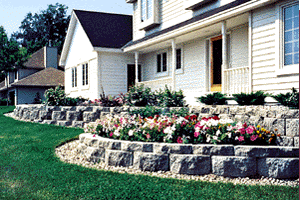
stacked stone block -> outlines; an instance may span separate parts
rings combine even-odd
[[[241,145],[237,146],[229,145],[217,145],[203,144],[195,145],[156,143],[133,142],[116,140],[92,135],[93,134],[85,133],[79,136],[79,143],[77,151],[85,155],[87,160],[96,162],[100,161],[105,163],[110,166],[115,166],[132,167],[146,171],[169,171],[180,174],[199,175],[208,174],[212,173],[218,175],[229,177],[248,177],[260,175],[261,176],[284,179],[287,178],[299,178],[299,148],[293,147],[271,146],[249,146]]]

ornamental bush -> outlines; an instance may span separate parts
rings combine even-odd
[[[206,96],[202,96],[198,98],[198,101],[207,105],[225,105],[226,103],[227,98],[224,96],[226,95],[219,92],[213,92],[215,93],[204,95]]]
[[[199,122],[196,115],[188,115],[184,117],[179,117],[174,115],[171,117],[164,115],[159,115],[144,117],[134,114],[136,115],[107,115],[104,119],[100,120],[99,119],[94,123],[85,124],[84,130],[86,133],[90,133],[105,137],[123,140],[153,142],[180,143],[188,144],[189,143],[194,144],[207,143],[211,144],[258,145],[274,145],[277,137],[276,130],[272,132],[263,128],[259,125],[255,126],[240,122],[236,123],[229,119],[221,119],[217,117],[202,118]]]
[[[234,98],[235,101],[240,105],[264,105],[265,101],[265,97],[269,96],[269,94],[265,93],[262,91],[259,91],[255,92],[251,92],[250,94],[244,93],[237,94],[233,94]]]
[[[156,97],[157,101],[157,105],[161,107],[184,107],[185,105],[184,96],[182,90],[176,91],[171,91],[166,85],[164,90],[161,90],[161,89],[157,92],[156,92],[154,96]]]
[[[290,107],[290,108],[299,109],[299,92],[294,88],[292,88],[292,92],[287,92],[286,94],[282,94],[272,95],[273,99],[274,98],[282,105]]]

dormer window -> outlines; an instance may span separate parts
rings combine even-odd
[[[147,30],[156,26],[159,24],[158,9],[158,0],[141,0],[139,1],[140,7],[140,17],[141,21],[140,26],[140,30]]]

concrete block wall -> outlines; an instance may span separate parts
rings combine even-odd
[[[200,106],[198,107],[186,108],[189,112],[197,115],[199,120],[203,117],[215,116],[216,115],[222,118],[229,118],[238,121],[247,122],[253,124],[259,124],[265,128],[272,131],[278,128],[278,133],[282,135],[277,141],[277,146],[290,146],[299,147],[299,110],[292,109],[282,106]],[[85,123],[93,122],[97,119],[102,117],[110,113],[114,114],[127,112],[130,110],[139,109],[136,107],[113,107],[85,106],[55,106],[33,105],[17,105],[14,111],[14,116],[22,120],[26,120],[41,123],[52,124],[64,126],[69,126],[83,128]],[[176,109],[181,109],[179,108],[164,108],[166,112]]]
[[[123,141],[100,137],[87,133],[79,135],[79,144],[76,149],[78,153],[83,154],[87,160],[95,162],[104,162],[110,166],[115,166],[132,167],[146,171],[170,171],[174,173],[181,174],[200,175],[213,173],[214,174],[229,177],[249,177],[258,175],[262,176],[282,179],[299,177],[299,148],[295,147],[265,146],[246,146],[220,145],[198,144],[200,145],[184,144],[150,143]]]

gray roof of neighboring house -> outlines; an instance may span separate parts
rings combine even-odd
[[[39,86],[43,87],[56,86],[60,85],[64,86],[64,72],[60,70],[50,67],[48,67],[44,69],[31,75],[20,80],[16,82],[11,84],[11,86],[32,86],[36,87]]]
[[[130,41],[132,40],[132,16],[130,15],[113,14],[109,13],[95,12],[90,11],[74,10],[74,12],[92,44],[95,47],[116,48],[120,48]]]
[[[160,31],[155,32],[140,39],[133,41],[128,42],[127,44],[122,47],[122,49],[139,43],[158,36],[169,32],[185,26],[187,25],[198,21],[216,14],[223,11],[237,6],[247,2],[251,0],[237,0],[225,5],[209,11],[202,14],[196,16],[190,19],[183,22],[177,24],[168,28],[164,29]]]

